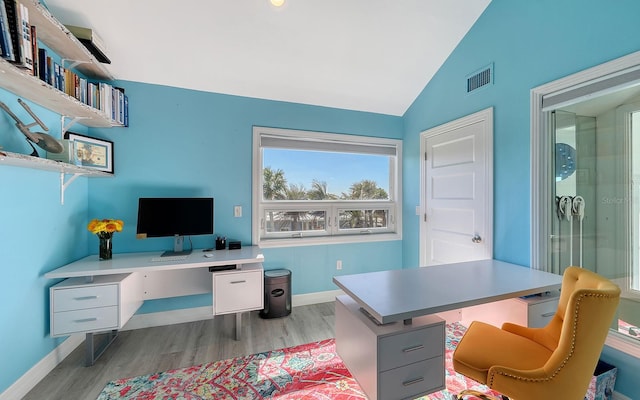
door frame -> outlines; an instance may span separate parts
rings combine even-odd
[[[427,179],[426,144],[427,139],[440,135],[444,135],[453,130],[457,129],[480,122],[484,124],[485,131],[487,135],[484,141],[486,186],[485,197],[484,221],[486,232],[483,238],[484,243],[489,251],[489,258],[493,258],[493,132],[493,106],[483,110],[426,130],[420,133],[420,152],[421,156],[420,165],[420,200],[419,213],[420,217],[419,248],[419,265],[423,266],[427,264],[428,254],[428,250],[425,242],[426,240],[428,221],[427,220],[427,209],[426,186]]]

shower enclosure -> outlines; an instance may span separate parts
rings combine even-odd
[[[640,204],[640,88],[636,85],[605,95],[595,96],[559,107],[549,111],[551,142],[552,182],[550,182],[551,206],[547,208],[552,215],[547,216],[550,224],[548,248],[547,270],[560,274],[571,264],[594,271],[615,281],[623,290],[623,295],[613,329],[630,337],[640,339]]]

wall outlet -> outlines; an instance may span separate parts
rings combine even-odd
[[[235,206],[234,207],[234,217],[241,217],[242,215],[242,206],[237,205]]]
[[[337,260],[336,264],[336,268],[337,270],[341,270],[342,268],[342,262],[341,260]]]

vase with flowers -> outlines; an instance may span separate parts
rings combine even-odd
[[[112,259],[112,240],[114,232],[121,232],[124,224],[123,221],[115,219],[93,219],[88,223],[87,229],[98,236],[99,240],[99,260],[108,260]]]

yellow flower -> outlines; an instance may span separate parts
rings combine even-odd
[[[122,231],[124,224],[122,220],[114,219],[92,219],[87,226],[87,229],[94,234],[119,232]]]

